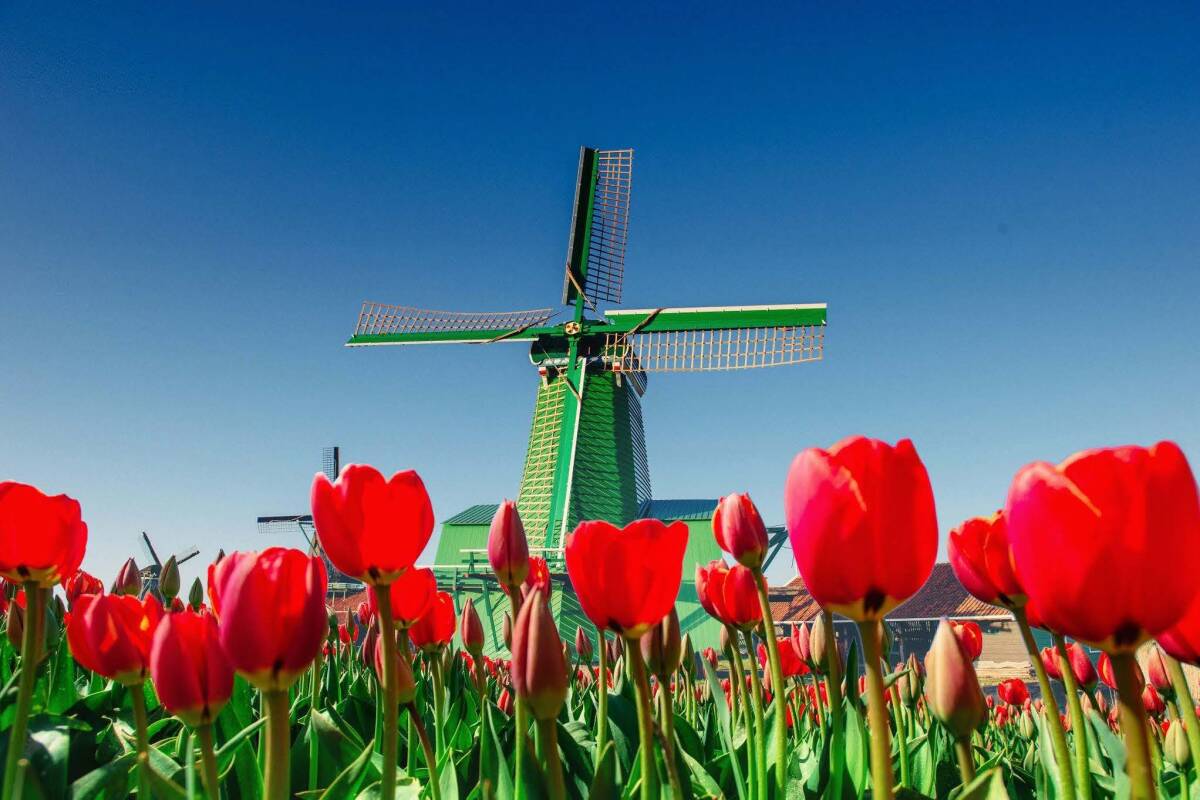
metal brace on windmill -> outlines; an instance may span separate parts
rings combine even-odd
[[[510,312],[472,313],[437,311],[364,302],[349,347],[443,343],[530,343],[530,360],[540,375],[528,448],[517,503],[532,550],[546,556],[552,572],[560,565],[563,538],[581,519],[604,519],[621,525],[639,517],[684,519],[698,528],[690,538],[681,602],[694,601],[693,564],[720,557],[706,524],[717,500],[652,501],[640,401],[647,387],[647,373],[732,370],[795,364],[822,359],[827,306],[822,303],[727,307],[616,309],[601,306],[621,303],[628,231],[633,150],[581,149],[563,285],[562,312],[549,308]],[[440,581],[450,580],[456,592],[489,592],[486,559],[481,558],[493,504],[481,504],[445,521],[437,557]],[[775,529],[775,553],[785,537]]]

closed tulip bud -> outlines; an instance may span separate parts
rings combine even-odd
[[[168,711],[193,727],[212,723],[232,694],[234,674],[220,643],[216,621],[210,614],[184,611],[166,616],[157,627],[151,644],[150,671],[159,700]]]
[[[669,613],[657,624],[650,628],[640,639],[640,649],[644,660],[651,673],[663,679],[678,669],[681,658],[681,641],[678,617],[673,606]]]
[[[1036,726],[1032,715],[1029,709],[1024,709],[1019,718],[1018,725],[1018,729],[1022,737],[1031,742],[1036,734]]]
[[[681,642],[681,667],[687,670],[694,670],[695,662],[695,650],[689,633],[683,635]]]
[[[729,627],[722,626],[719,632],[719,645],[722,652],[728,652],[731,646],[729,631]]]
[[[412,702],[416,694],[416,684],[408,658],[398,652],[396,659],[396,669],[398,701],[402,706]],[[381,642],[376,635],[372,649],[372,655],[373,666],[381,686],[386,687],[384,680],[383,659],[384,650]]]
[[[465,602],[460,616],[459,633],[464,649],[475,657],[480,657],[484,646],[484,633],[481,621],[474,607],[472,598],[468,598]]]
[[[955,738],[966,738],[987,719],[987,710],[973,665],[947,621],[942,619],[925,660],[926,674],[925,695],[930,712],[940,721]]]
[[[176,558],[172,555],[161,567],[158,586],[160,595],[168,603],[178,595],[181,587],[180,575]]]
[[[575,649],[579,660],[586,664],[590,664],[593,656],[593,647],[590,638],[586,634],[582,627],[578,625],[575,637]]]
[[[562,656],[561,643],[544,592],[533,592],[522,607],[514,626],[513,637],[512,684],[517,696],[527,705],[536,720],[549,720],[557,716],[566,698],[568,687],[568,677]]]
[[[710,665],[714,670],[717,669],[719,662],[719,657],[717,651],[711,647],[706,647],[702,652],[702,656]]]
[[[1146,674],[1150,684],[1157,690],[1159,694],[1168,697],[1173,696],[1173,686],[1167,671],[1163,652],[1157,644],[1152,644],[1149,648],[1146,661]]]
[[[1083,688],[1090,692],[1097,684],[1099,677],[1096,669],[1086,651],[1081,645],[1073,642],[1066,646],[1068,660],[1077,683]],[[1102,660],[1106,660],[1106,656],[1102,655]]]
[[[104,590],[102,580],[80,569],[69,579],[64,587],[68,603],[73,607],[77,598],[85,594],[102,594]]]
[[[1162,714],[1166,709],[1165,703],[1153,685],[1148,683],[1143,687],[1142,694],[1142,701],[1146,711],[1150,715],[1156,717]]]
[[[608,659],[610,663],[614,664],[624,655],[624,638],[617,636],[607,642],[609,652]]]
[[[509,613],[505,612],[502,625],[502,637],[506,647],[511,653],[512,647],[512,635],[513,621]]]
[[[1191,759],[1191,755],[1187,737],[1183,724],[1180,720],[1172,720],[1167,731],[1163,746],[1164,755],[1174,764],[1181,769],[1187,767]]]
[[[766,528],[757,509],[748,494],[730,494],[719,501],[712,517],[712,525],[717,544],[743,566],[756,570],[761,568],[768,544]]]
[[[826,627],[824,614],[820,614],[814,619],[810,634],[810,649],[813,671],[823,675],[828,664],[827,655],[829,633]]]
[[[497,705],[500,710],[507,715],[511,716],[514,711],[514,704],[512,695],[507,688],[503,688],[497,700]]]
[[[193,610],[199,610],[204,602],[204,588],[199,578],[195,578],[193,581],[189,590],[188,603]]]
[[[489,562],[501,585],[510,589],[515,589],[521,586],[529,572],[529,561],[528,544],[522,522],[515,503],[510,500],[504,500],[498,507],[490,525],[487,550]]]
[[[1055,680],[1062,681],[1062,673],[1060,667],[1060,662],[1056,648],[1050,647],[1045,647],[1040,650],[1039,655],[1047,676]]]
[[[326,638],[331,643],[335,643],[338,641],[340,634],[339,632],[340,626],[338,614],[333,609],[326,607],[327,623],[327,631]]]
[[[807,625],[803,622],[798,624],[793,624],[791,630],[791,634],[789,638],[790,644],[796,655],[804,662],[811,665],[811,648],[810,633]]]
[[[923,683],[924,667],[914,654],[911,653],[903,666],[905,670],[897,682],[900,699],[905,705],[912,707],[917,701],[923,692]]]
[[[139,595],[141,588],[141,578],[139,569],[134,559],[130,557],[123,565],[111,589],[111,595],[130,595],[135,596]]]

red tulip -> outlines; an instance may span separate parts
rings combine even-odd
[[[719,661],[719,657],[715,649],[711,647],[706,647],[702,652],[702,657],[711,665],[714,670],[717,669]]]
[[[1146,711],[1153,716],[1160,716],[1166,709],[1165,703],[1153,685],[1147,682],[1142,690],[1142,699],[1143,705]]]
[[[581,626],[577,626],[575,638],[575,649],[578,659],[587,664],[590,664],[593,654],[593,647],[590,638]]]
[[[538,720],[550,720],[557,716],[566,698],[568,687],[566,665],[562,656],[562,647],[545,592],[533,592],[527,602],[523,603],[515,624],[513,634],[512,683],[514,691]]]
[[[931,646],[925,658],[926,683],[925,690],[929,710],[956,738],[967,737],[980,726],[987,716],[987,707],[970,656],[962,649],[962,642],[944,618],[938,628]]]
[[[65,584],[65,592],[70,608],[74,606],[79,597],[85,594],[104,594],[104,585],[100,579],[82,570],[78,570]]]
[[[374,610],[368,600],[364,600],[358,605],[355,613],[359,624],[365,627],[369,626],[370,622],[374,615]],[[406,575],[420,571],[415,569],[405,572]]]
[[[634,521],[622,529],[603,521],[585,521],[566,537],[565,548],[566,568],[584,614],[599,628],[613,630],[628,638],[638,638],[665,616],[675,604],[681,582],[683,561],[688,535],[687,524],[678,521],[668,525],[656,520],[645,519]]]
[[[1152,645],[1148,648],[1146,663],[1146,672],[1150,685],[1160,692],[1170,694],[1173,690],[1173,686],[1167,670],[1162,649],[1157,645]]]
[[[1047,674],[1050,678],[1060,681],[1063,679],[1058,654],[1056,649],[1051,647],[1041,648],[1039,653],[1040,659]]]
[[[532,590],[538,590],[548,594],[551,587],[551,579],[546,560],[539,557],[530,557],[528,561],[529,569],[525,579],[521,586],[522,596],[527,596]]]
[[[497,705],[500,710],[507,715],[511,716],[514,711],[514,702],[511,694],[507,688],[503,688],[500,693],[497,700]]]
[[[742,565],[755,570],[761,568],[768,544],[766,528],[757,509],[748,494],[730,494],[719,501],[712,517],[712,525],[717,545]]]
[[[727,623],[739,629],[746,630],[757,626],[762,620],[762,610],[758,595],[758,577],[749,569],[739,564],[729,569],[722,585],[721,607],[727,616]]]
[[[1030,698],[1028,689],[1024,682],[1016,678],[1012,678],[1000,682],[997,686],[997,693],[1002,700],[1007,704],[1011,706],[1023,706]]]
[[[338,625],[338,640],[344,645],[349,644],[351,640],[349,629],[344,625]]]
[[[1200,569],[1200,505],[1195,480],[1184,455],[1174,443],[1163,442],[1148,448],[1134,446],[1079,452],[1056,467],[1039,461],[1020,470],[1010,487],[1006,511],[1009,538],[1020,581],[1051,629],[1113,652],[1128,652],[1177,623],[1197,594],[1195,575]]]
[[[150,651],[150,671],[159,700],[168,711],[193,727],[212,723],[230,698],[233,687],[233,670],[221,646],[216,621],[212,614],[184,611],[164,616],[155,632]]]
[[[1181,619],[1172,627],[1157,637],[1158,642],[1166,653],[1179,661],[1200,666],[1200,596],[1198,596]]]
[[[396,627],[402,629],[410,628],[426,613],[434,601],[437,591],[436,577],[431,569],[414,567],[403,573],[388,586],[392,613]],[[378,614],[377,605],[376,588],[369,586],[367,605],[370,618]]]
[[[785,678],[807,674],[808,668],[804,661],[798,656],[787,637],[778,637],[777,641],[780,657],[782,673]],[[759,643],[757,651],[760,667],[767,671],[769,651],[764,644]]]
[[[314,477],[311,493],[312,514],[321,546],[332,563],[342,572],[372,585],[387,585],[412,566],[428,542],[433,530],[434,518],[431,503],[423,482],[415,471],[398,472],[388,479],[371,466],[351,464],[344,467],[335,483],[321,472]]]
[[[1077,684],[1089,691],[1096,686],[1098,678],[1096,670],[1086,650],[1079,644],[1072,642],[1066,646],[1067,659]]]
[[[259,552],[235,552],[208,568],[209,594],[214,610],[218,616],[221,643],[233,667],[255,687],[264,691],[286,689],[307,669],[320,651],[329,627],[325,606],[327,576],[323,561],[295,549],[275,547]]]
[[[966,521],[949,533],[948,559],[960,583],[974,596],[984,602],[1014,608],[1025,604],[1025,594],[1013,569],[1005,522],[1002,511],[987,517],[976,517]]]
[[[459,627],[459,633],[464,649],[471,654],[477,657],[481,655],[484,644],[484,632],[481,620],[474,607],[472,599],[468,598],[465,602],[460,616]]]
[[[47,496],[31,485],[7,481],[0,483],[0,575],[19,583],[32,581],[42,588],[48,588],[72,576],[78,571],[87,544],[87,526],[81,519],[80,503],[65,495]]]
[[[527,538],[515,502],[505,499],[498,507],[490,525],[487,550],[489,562],[501,585],[510,588],[518,587],[524,582],[529,570],[529,558]]]
[[[791,648],[800,660],[806,664],[810,663],[812,659],[811,654],[810,632],[807,624],[802,622],[792,626],[789,641]]]
[[[425,614],[410,627],[409,636],[413,645],[426,652],[432,652],[440,649],[451,642],[456,628],[456,617],[452,598],[448,593],[439,591]]]
[[[136,685],[143,682],[149,670],[151,646],[157,627],[164,614],[161,604],[154,595],[148,595],[143,600],[127,595],[83,595],[66,618],[66,629],[71,652],[79,663],[93,672],[126,685]]]
[[[882,619],[886,613],[916,592],[930,575],[938,550],[938,531],[933,495],[926,470],[911,442],[903,439],[894,446],[864,437],[849,437],[828,450],[810,449],[798,454],[790,469],[784,494],[789,533],[799,570],[811,595],[822,607],[860,621]]]
[[[971,620],[962,621],[950,620],[949,624],[952,630],[958,638],[965,654],[974,662],[980,657],[983,646],[983,638],[981,630],[978,624]]]

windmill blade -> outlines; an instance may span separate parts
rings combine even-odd
[[[161,562],[146,532],[141,533],[144,548],[147,554],[152,561],[154,565],[161,567]]]
[[[500,341],[530,341],[546,331],[538,327],[555,314],[551,308],[504,312],[457,312],[421,309],[410,307],[366,302],[362,306],[354,335],[347,341],[347,346],[400,344],[455,343],[488,343]]]
[[[605,312],[610,325],[602,328],[606,334],[604,357],[613,371],[632,372],[677,372],[730,370],[789,365],[822,359],[826,304],[798,305],[644,309]]]
[[[175,554],[176,564],[181,565],[186,562],[199,555],[199,549],[193,546],[179,553]]]
[[[563,297],[563,304],[573,305],[581,290],[586,301],[594,308],[596,303],[602,301],[617,303],[621,301],[630,204],[633,149],[599,150],[583,147],[581,151],[572,221],[569,239]]]

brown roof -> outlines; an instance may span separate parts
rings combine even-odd
[[[895,620],[918,619],[938,619],[942,617],[1007,617],[1010,613],[1005,609],[984,603],[968,593],[958,580],[949,563],[935,563],[931,576],[915,595],[887,614],[887,619]],[[771,611],[775,622],[792,622],[809,621],[820,613],[820,608],[807,591],[802,577],[798,576],[784,586],[770,589]]]

